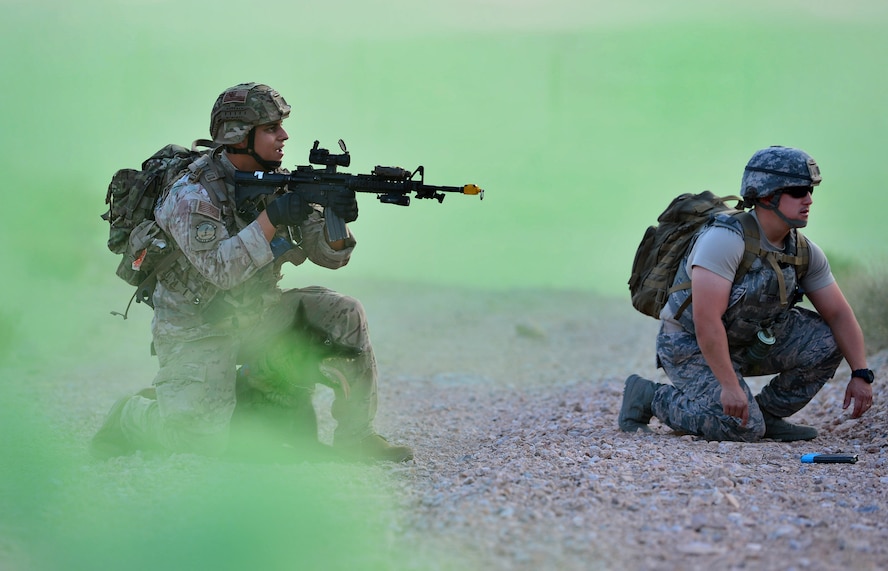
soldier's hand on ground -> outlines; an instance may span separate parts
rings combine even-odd
[[[309,215],[313,212],[313,208],[305,201],[299,193],[295,192],[288,192],[268,204],[266,208],[266,212],[270,222],[275,226],[297,226],[306,220]]]
[[[347,191],[333,193],[329,206],[333,212],[347,223],[355,221],[358,216],[358,207],[355,191]]]
[[[852,378],[848,384],[846,389],[844,398],[843,409],[847,409],[853,399],[854,405],[851,415],[852,418],[858,418],[866,412],[872,405],[873,400],[872,389],[872,385],[859,378]]]

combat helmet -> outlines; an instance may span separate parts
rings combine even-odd
[[[748,202],[774,195],[781,189],[791,187],[818,186],[821,181],[820,170],[815,160],[805,152],[799,149],[781,146],[772,146],[755,152],[745,167],[741,185],[741,196]]]
[[[783,189],[794,187],[813,187],[819,185],[822,180],[819,167],[814,159],[804,151],[792,147],[772,146],[755,152],[745,167],[741,185],[741,193],[744,207],[758,206],[772,211],[792,228],[801,228],[807,224],[807,220],[791,219],[778,210]],[[765,203],[760,200],[769,197],[773,199]]]
[[[277,91],[265,84],[249,83],[242,83],[229,88],[222,92],[216,100],[211,113],[210,132],[213,142],[227,146],[229,152],[239,154],[248,154],[252,156],[265,167],[271,169],[279,167],[281,163],[262,160],[255,152],[253,146],[255,132],[254,127],[286,119],[289,115],[291,108]],[[233,149],[229,146],[240,143],[246,139],[248,144],[246,149]]]

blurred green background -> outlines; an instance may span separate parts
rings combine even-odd
[[[543,287],[598,292],[628,303],[626,286],[633,254],[643,232],[676,193],[709,189],[722,194],[737,193],[743,166],[755,150],[776,143],[804,148],[818,160],[824,175],[807,232],[840,266],[883,259],[888,247],[877,231],[886,204],[882,139],[888,117],[885,107],[888,4],[875,0],[845,2],[776,1],[710,2],[704,0],[607,2],[459,0],[447,3],[394,0],[329,4],[271,0],[258,7],[230,1],[88,0],[76,3],[2,0],[0,79],[4,86],[2,161],[5,206],[0,212],[0,257],[3,269],[0,346],[30,360],[45,353],[46,339],[83,340],[82,353],[95,350],[94,335],[105,335],[107,311],[122,309],[133,290],[114,275],[117,259],[105,247],[108,226],[99,218],[108,181],[116,168],[133,167],[169,141],[185,145],[208,134],[209,110],[220,90],[242,81],[266,82],[281,91],[292,105],[285,165],[305,164],[314,139],[332,149],[342,137],[353,155],[349,172],[368,172],[375,165],[425,166],[427,183],[453,185],[473,182],[486,188],[485,200],[450,194],[444,202],[416,201],[407,208],[378,203],[370,194],[361,196],[361,218],[352,226],[360,243],[351,264],[336,273],[306,265],[287,273],[287,287],[320,283],[339,289],[361,279],[501,290]]]
[[[809,235],[831,252],[862,260],[885,249],[884,240],[873,240],[884,204],[882,134],[886,126],[884,57],[888,43],[883,34],[887,9],[882,2],[706,2],[701,0],[608,2],[501,2],[478,0],[432,3],[405,1],[316,3],[269,1],[256,8],[235,2],[149,1],[5,2],[2,35],[4,101],[2,155],[6,201],[1,228],[5,274],[30,293],[36,279],[113,279],[114,258],[102,249],[107,230],[98,216],[109,177],[118,167],[134,167],[167,142],[186,144],[207,134],[209,110],[219,91],[241,81],[264,81],[280,90],[293,106],[285,165],[305,164],[314,139],[334,150],[342,137],[353,155],[349,172],[366,172],[376,164],[425,165],[427,182],[437,184],[477,183],[488,190],[484,200],[450,195],[443,204],[422,200],[405,209],[362,197],[361,219],[353,226],[361,246],[344,275],[497,288],[554,287],[623,295],[632,255],[642,232],[674,194],[685,191],[737,192],[743,165],[754,150],[775,143],[803,147],[820,162],[825,181],[817,193]],[[301,268],[292,282],[326,278],[326,271]]]
[[[113,275],[118,259],[106,250],[107,226],[100,219],[106,186],[116,168],[134,167],[164,144],[207,137],[210,107],[221,89],[246,80],[269,83],[293,105],[285,165],[305,164],[314,139],[332,149],[341,137],[353,155],[348,172],[367,172],[375,165],[425,166],[427,183],[452,185],[473,182],[487,189],[485,200],[450,195],[443,204],[417,200],[407,209],[361,197],[361,219],[353,225],[360,244],[351,265],[334,274],[304,266],[289,273],[285,285],[327,284],[335,288],[359,279],[503,290],[545,288],[598,292],[629,304],[625,286],[634,251],[643,232],[675,194],[688,191],[738,192],[743,165],[756,149],[774,144],[803,147],[818,160],[824,176],[807,233],[840,265],[883,259],[887,246],[879,231],[886,204],[884,148],[888,6],[881,0],[846,1],[756,0],[740,2],[630,0],[621,2],[552,0],[342,1],[334,3],[270,0],[262,3],[144,0],[0,1],[0,79],[5,90],[1,112],[0,169],[4,178],[0,228],[3,294],[0,309],[0,352],[5,368],[1,393],[7,430],[25,443],[53,437],[35,428],[49,421],[39,405],[18,407],[39,390],[54,390],[65,377],[85,379],[129,356],[133,369],[152,370],[155,365],[145,351],[149,314],[143,307],[125,326],[107,316],[110,309],[123,309],[132,289]],[[31,446],[4,451],[4,461],[23,470],[3,478],[6,513],[33,513],[48,489],[65,496],[53,473],[72,469],[63,456],[33,455]],[[70,505],[51,523],[64,530],[81,528]],[[62,532],[57,545],[83,540],[81,533]],[[85,490],[101,489],[100,482],[89,478]],[[42,517],[28,522],[35,529],[48,524]],[[72,555],[66,550],[46,566]]]

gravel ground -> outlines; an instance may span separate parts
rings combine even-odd
[[[485,295],[456,312],[436,311],[416,319],[421,338],[440,330],[453,333],[439,343],[441,355],[418,371],[408,371],[396,361],[388,363],[397,372],[385,392],[392,432],[418,448],[415,464],[395,471],[405,499],[408,536],[440,538],[459,550],[472,552],[476,568],[737,569],[888,569],[888,410],[880,398],[863,419],[854,421],[842,409],[847,367],[794,420],[819,427],[821,436],[809,443],[717,443],[679,435],[654,420],[652,436],[623,434],[616,426],[624,379],[632,371],[664,382],[651,363],[657,322],[635,313],[630,306],[581,294]],[[800,455],[813,452],[858,453],[859,463],[852,465],[801,465]],[[871,367],[884,371],[885,354],[872,357]]]
[[[286,465],[228,465],[227,481],[322,474],[339,501],[367,500],[368,481],[378,506],[362,524],[379,531],[373,552],[327,565],[283,565],[278,568],[521,569],[888,569],[888,410],[880,397],[864,418],[855,422],[841,409],[847,366],[794,420],[819,427],[821,434],[813,443],[712,443],[677,434],[654,421],[652,435],[624,434],[615,428],[624,378],[634,372],[663,382],[652,363],[656,322],[633,311],[628,302],[569,292],[476,292],[360,283],[346,291],[365,301],[381,371],[378,431],[415,448],[416,460],[405,464],[351,465],[300,462]],[[162,482],[195,482],[215,461],[180,455],[165,459],[137,456],[96,463],[86,459],[85,444],[115,397],[134,387],[113,362],[102,369],[74,368],[62,383],[33,371],[32,381],[49,389],[52,428],[74,437],[74,467],[68,478],[87,493],[64,496],[53,509],[62,515],[100,504],[152,507],[152,524],[178,515],[175,500],[158,516],[169,489]],[[38,569],[28,543],[0,542],[5,568]],[[800,455],[812,452],[858,453],[859,462],[852,465],[801,465]],[[332,393],[324,388],[317,393],[321,440],[329,440],[333,423],[326,411]],[[885,371],[887,354],[871,356],[872,368]],[[887,380],[879,374],[877,388]]]

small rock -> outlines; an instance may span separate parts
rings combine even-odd
[[[724,553],[725,549],[721,547],[713,545],[709,543],[697,541],[682,544],[677,546],[677,550],[681,553],[689,555],[716,555]]]

